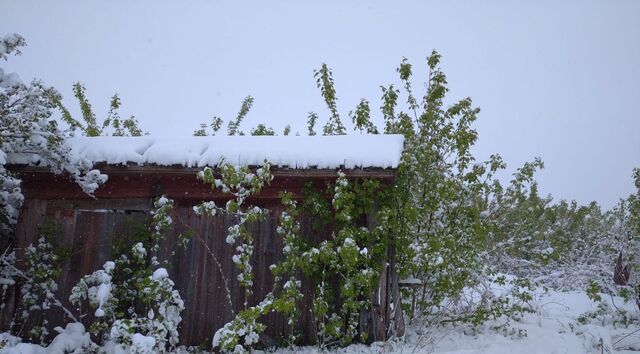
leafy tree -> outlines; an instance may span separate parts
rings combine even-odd
[[[380,107],[384,123],[382,131],[386,134],[402,134],[405,138],[405,147],[393,192],[390,198],[394,207],[380,213],[385,216],[392,248],[396,250],[397,268],[401,276],[418,280],[421,287],[406,290],[405,299],[410,320],[418,320],[428,323],[435,321],[468,321],[479,324],[490,315],[513,314],[527,310],[526,306],[505,306],[503,299],[494,299],[490,293],[485,293],[474,309],[443,308],[444,299],[455,302],[463,295],[465,288],[476,286],[492,277],[495,267],[486,268],[487,260],[483,252],[492,225],[485,218],[491,198],[500,187],[493,179],[496,172],[506,167],[499,155],[492,155],[489,161],[477,162],[471,151],[477,139],[477,133],[473,127],[479,111],[468,97],[446,107],[444,102],[448,89],[446,77],[439,67],[440,55],[434,51],[427,59],[428,74],[424,93],[419,100],[412,87],[413,66],[404,58],[397,69],[403,92],[393,86],[382,86],[382,103]],[[315,76],[322,95],[333,115],[325,127],[325,134],[339,134],[335,92],[330,70],[324,65]],[[369,102],[363,99],[350,115],[356,130],[375,134],[379,129],[371,123]],[[519,292],[519,284],[516,288],[517,298],[526,303],[528,296],[526,292]],[[406,107],[400,108],[401,96],[406,101]]]
[[[110,108],[104,121],[99,125],[96,116],[86,95],[86,88],[80,82],[76,82],[73,86],[74,97],[78,100],[84,124],[73,117],[69,111],[63,104],[59,96],[52,96],[52,100],[62,115],[62,120],[66,122],[72,130],[79,128],[85,136],[93,137],[102,135],[123,136],[141,136],[143,133],[136,118],[132,116],[126,119],[121,119],[118,112],[121,105],[121,100],[117,94],[113,95],[110,102]],[[108,132],[112,129],[111,133]]]
[[[400,273],[422,280],[422,287],[411,291],[411,305],[410,316],[419,316],[425,319],[435,318],[444,299],[460,297],[463,289],[478,281],[482,269],[477,251],[483,243],[485,231],[480,215],[483,207],[482,197],[491,187],[488,181],[502,165],[497,155],[490,161],[477,164],[470,150],[478,136],[472,126],[480,110],[474,107],[470,98],[465,98],[445,108],[443,101],[448,90],[446,77],[439,67],[440,55],[435,51],[426,59],[429,71],[425,92],[419,105],[411,86],[412,66],[405,58],[397,69],[405,90],[407,111],[401,110],[396,113],[398,94],[392,87],[383,88],[383,103],[382,107],[386,133],[402,133],[406,140],[402,163],[398,170],[397,203],[397,249],[408,250],[398,254]],[[447,316],[437,316],[441,319]]]
[[[323,128],[324,135],[342,135],[346,134],[346,129],[342,123],[337,108],[337,100],[332,73],[326,64],[323,63],[320,69],[314,71],[314,76],[316,79],[316,83],[327,106],[330,111],[331,115],[328,121]]]

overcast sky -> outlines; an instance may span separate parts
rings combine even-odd
[[[68,106],[74,105],[70,86],[77,80],[85,84],[97,115],[107,114],[109,97],[117,91],[123,100],[122,115],[134,114],[152,135],[187,135],[216,114],[228,119],[235,115],[244,96],[253,95],[256,104],[243,125],[245,130],[263,121],[279,130],[291,123],[294,132],[305,132],[307,111],[319,112],[323,124],[328,115],[313,78],[313,70],[325,62],[333,69],[343,120],[363,96],[379,108],[380,86],[398,82],[395,69],[403,56],[413,62],[417,89],[426,73],[425,57],[435,48],[443,55],[442,67],[449,79],[450,101],[469,96],[482,109],[477,126],[480,138],[475,151],[481,160],[496,152],[502,154],[511,171],[521,164],[540,155],[547,166],[539,176],[541,191],[560,199],[576,199],[583,203],[595,200],[607,207],[633,191],[631,171],[640,164],[640,1],[256,1],[248,2],[184,1],[0,1],[0,33],[17,32],[29,42],[22,55],[1,64],[26,80],[37,77],[61,91]]]

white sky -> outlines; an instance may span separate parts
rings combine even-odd
[[[28,40],[22,56],[1,64],[26,80],[36,77],[59,89],[77,112],[71,91],[72,82],[83,81],[97,115],[106,114],[109,98],[115,91],[123,98],[122,116],[135,114],[144,129],[155,135],[187,135],[216,114],[228,119],[236,114],[243,97],[250,94],[255,98],[254,108],[243,125],[245,132],[262,121],[279,129],[290,123],[295,131],[305,132],[307,111],[319,112],[322,125],[328,115],[312,75],[324,61],[333,68],[343,121],[363,96],[379,108],[380,86],[398,82],[395,69],[404,55],[414,64],[417,89],[426,73],[424,59],[434,48],[443,55],[443,69],[448,76],[451,100],[470,96],[482,110],[477,126],[480,138],[475,152],[481,160],[496,152],[503,155],[511,171],[524,162],[540,155],[547,166],[538,176],[543,193],[584,202],[596,200],[607,207],[633,191],[631,173],[633,166],[640,166],[640,1],[451,1],[435,3],[421,1],[243,1],[233,2],[201,1],[0,1],[0,33],[18,32]]]

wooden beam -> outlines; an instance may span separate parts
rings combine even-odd
[[[201,168],[179,166],[135,165],[115,165],[95,164],[93,167],[108,175],[154,174],[173,175],[185,175],[196,174],[203,169]],[[271,172],[274,177],[290,177],[313,178],[337,178],[337,172],[341,169],[319,169],[315,168],[299,169],[283,167],[272,167]],[[395,179],[396,174],[396,169],[388,168],[356,168],[352,169],[342,169],[347,177],[355,178]],[[47,168],[21,165],[7,165],[8,169],[20,174],[25,173],[51,173]]]
[[[22,187],[26,198],[54,200],[59,199],[148,199],[164,195],[175,200],[194,201],[221,199],[228,199],[229,195],[223,193],[198,179],[196,174],[201,169],[195,168],[152,166],[119,166],[103,165],[100,170],[109,176],[108,181],[94,192],[93,196],[86,195],[67,173],[56,175],[41,167],[19,166],[12,166],[11,170],[22,180]],[[263,187],[259,194],[250,198],[257,200],[277,200],[281,191],[291,192],[295,198],[300,198],[305,184],[310,181],[319,190],[325,189],[328,184],[334,182],[337,177],[337,170],[321,169],[312,169],[300,170],[276,168],[272,170],[274,178],[269,185]],[[377,179],[388,186],[395,181],[395,169],[353,169],[344,171],[349,179]]]

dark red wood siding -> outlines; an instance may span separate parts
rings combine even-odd
[[[57,296],[69,309],[73,307],[67,302],[71,288],[85,275],[101,268],[106,261],[113,259],[112,244],[119,237],[125,237],[135,226],[147,223],[154,198],[162,194],[175,200],[176,206],[173,213],[174,227],[167,235],[157,256],[168,264],[167,268],[185,304],[180,330],[181,342],[187,345],[209,344],[215,331],[231,319],[244,300],[237,283],[237,272],[231,259],[235,248],[225,242],[228,227],[234,223],[233,216],[220,214],[215,217],[200,217],[193,214],[192,206],[204,200],[213,200],[221,206],[228,198],[195,178],[195,171],[170,169],[114,168],[106,171],[110,180],[95,193],[95,198],[89,197],[65,176],[56,176],[31,169],[19,169],[26,197],[16,234],[18,252],[37,240],[40,234],[39,229],[49,221],[58,225],[59,234],[58,243],[71,249],[71,257],[63,266]],[[277,217],[282,208],[277,193],[286,189],[300,198],[302,185],[309,180],[321,190],[337,176],[335,171],[320,170],[307,172],[274,170],[275,180],[257,196],[246,202],[270,209],[272,214],[262,222],[250,225],[255,244],[252,262],[254,273],[254,298],[249,301],[257,304],[273,287],[273,277],[269,269],[281,255],[282,243],[276,233]],[[303,281],[305,295],[300,322],[297,326],[303,330],[306,342],[312,343],[314,330],[310,313],[310,282]],[[312,217],[301,216],[303,238],[316,243],[331,237],[330,225],[321,230],[312,228]],[[290,331],[283,317],[273,314],[266,317],[267,334],[274,338],[281,337]],[[346,173],[354,178],[372,177],[390,184],[393,180],[396,172],[387,170],[355,170]],[[385,332],[380,323],[387,323],[385,304],[378,304],[373,325],[374,338],[381,339]],[[0,312],[2,327],[7,327],[17,301],[16,294],[11,294],[13,301]],[[69,321],[61,310],[51,310],[48,317],[51,328]],[[178,246],[178,235],[192,232],[192,237],[184,248]],[[77,314],[90,313],[83,321],[89,323],[92,319],[89,309],[74,309]],[[224,279],[228,282],[232,305],[228,302]],[[377,303],[377,298],[386,299],[386,295],[371,297]],[[385,274],[383,282],[387,283]]]

